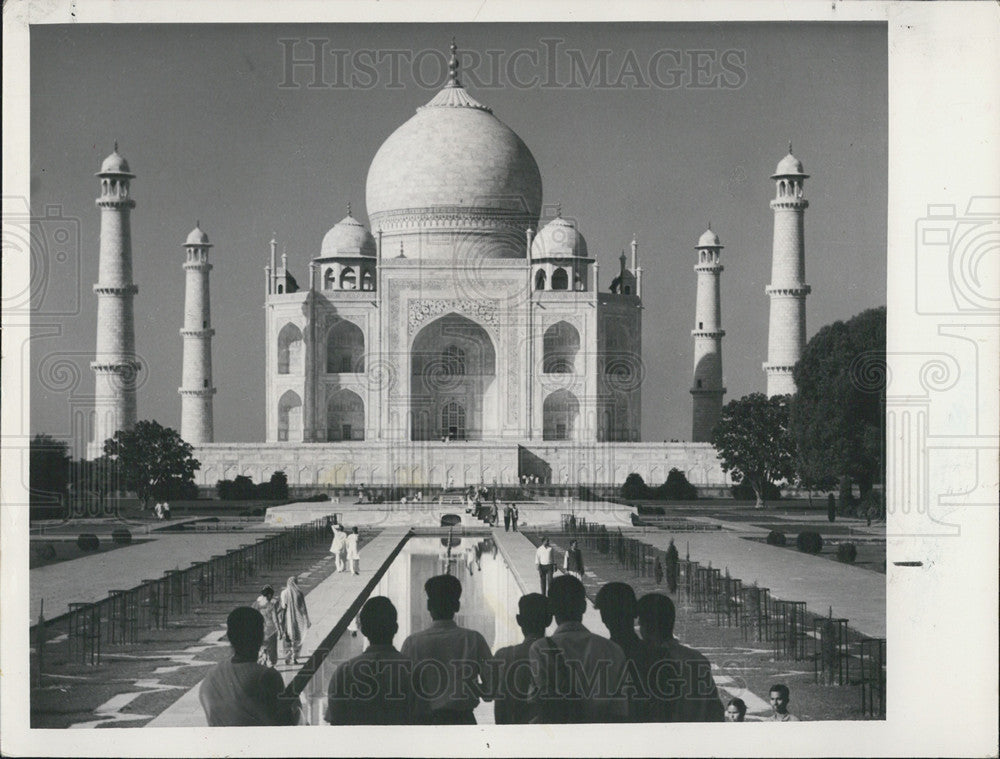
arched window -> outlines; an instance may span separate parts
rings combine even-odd
[[[455,345],[448,345],[442,353],[442,362],[448,375],[457,376],[462,376],[466,374],[466,355],[464,350]]]
[[[279,441],[301,441],[302,435],[302,406],[301,399],[295,391],[287,390],[282,396],[278,404],[278,414],[277,437]]]
[[[362,290],[369,291],[373,289],[373,279],[372,275],[370,271],[365,271],[362,277]]]
[[[466,415],[465,408],[459,403],[453,401],[448,403],[442,408],[441,415],[441,437],[451,440],[464,440],[466,436]]]
[[[546,273],[544,269],[539,269],[535,276],[535,290],[544,290],[546,283]]]
[[[364,405],[362,399],[354,392],[345,389],[334,393],[330,396],[327,406],[327,441],[357,441],[364,440],[365,427],[364,414]]]
[[[551,280],[551,290],[568,290],[568,275],[565,269],[560,267],[553,272]]]
[[[335,289],[336,281],[336,277],[334,269],[332,267],[326,269],[323,279],[323,290],[331,290]]]
[[[574,287],[576,291],[584,291],[584,285],[581,277],[578,272],[574,277]]]
[[[355,290],[357,285],[356,275],[354,269],[350,267],[345,267],[341,272],[339,281],[340,289],[347,290]]]
[[[363,332],[358,325],[346,320],[339,320],[329,331],[327,337],[327,360],[326,369],[327,373],[363,373],[365,369],[365,340]]]
[[[301,373],[302,369],[302,359],[303,337],[301,331],[296,325],[290,323],[285,325],[279,333],[277,351],[277,374]]]
[[[580,347],[580,335],[574,326],[564,321],[560,321],[548,328],[543,337],[543,373],[575,373],[575,360]]]
[[[277,290],[278,294],[282,294],[284,292],[284,288],[283,285],[279,284],[277,288]]]
[[[558,390],[549,395],[543,402],[543,440],[572,440],[579,416],[579,402],[573,393],[565,390]]]

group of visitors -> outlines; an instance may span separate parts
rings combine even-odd
[[[554,556],[555,550],[547,536],[543,536],[535,555],[535,563],[539,574],[541,595],[545,596],[553,578],[555,569],[555,561]],[[562,568],[563,572],[575,577],[582,582],[584,574],[584,562],[582,552],[576,539],[570,541],[570,547],[564,552]]]
[[[520,598],[516,620],[523,634],[522,642],[492,652],[481,633],[459,626],[454,619],[461,606],[462,584],[456,577],[447,574],[431,577],[424,585],[431,625],[408,636],[397,651],[392,641],[399,629],[397,611],[391,600],[381,595],[367,599],[358,616],[360,631],[370,644],[363,653],[338,665],[329,682],[326,721],[333,725],[410,724],[476,725],[474,711],[482,700],[493,701],[496,724],[743,721],[748,710],[744,701],[734,697],[724,710],[706,657],[673,637],[676,610],[670,597],[657,592],[637,598],[630,584],[609,582],[598,591],[594,603],[611,635],[608,639],[589,631],[582,622],[588,602],[580,579],[567,573],[551,580],[547,596],[532,592]],[[257,650],[266,644],[267,618],[256,608],[238,608],[228,616],[228,636],[235,653],[231,660],[217,665],[201,686],[200,697],[210,725],[294,725],[298,718],[298,702],[283,700],[281,676],[257,661]],[[772,721],[798,721],[788,711],[789,689],[778,683],[771,688]],[[557,628],[548,636],[546,631],[554,619]]]
[[[360,574],[359,534],[357,526],[353,527],[348,533],[343,525],[338,523],[333,523],[329,526],[333,534],[333,540],[329,550],[336,560],[336,572],[345,572],[349,566],[354,575]]]
[[[162,502],[157,502],[154,507],[154,514],[158,520],[169,520],[171,512],[169,502],[166,501]]]
[[[264,666],[271,667],[275,666],[278,660],[278,639],[282,640],[285,664],[297,664],[304,632],[310,625],[304,594],[298,584],[298,579],[293,576],[288,578],[286,586],[276,598],[273,586],[264,585],[252,607],[261,615],[263,624],[263,638],[258,651],[257,661]]]

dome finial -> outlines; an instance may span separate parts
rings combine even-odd
[[[792,142],[793,141],[789,140],[788,147],[788,152],[789,154],[793,154],[792,146]]]
[[[348,217],[352,217],[352,205],[350,201],[348,201],[347,206],[347,213]]]
[[[200,219],[196,220],[196,229],[199,228],[200,228]]]
[[[556,214],[557,218],[562,218],[562,205],[560,200],[557,204]]]
[[[451,55],[449,62],[449,86],[461,86],[459,75],[459,62],[457,54],[458,49],[453,35],[450,47]]]

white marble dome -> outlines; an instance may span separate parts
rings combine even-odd
[[[117,145],[112,154],[105,158],[101,166],[100,174],[124,174],[132,176],[128,162],[117,152]]]
[[[719,236],[709,228],[701,236],[696,247],[700,248],[703,247],[723,247]]]
[[[561,217],[557,217],[540,230],[532,242],[531,249],[532,258],[575,256],[586,257],[588,253],[587,245],[583,236],[572,223]]]
[[[804,168],[802,163],[790,152],[778,163],[774,176],[795,175],[800,175],[804,174]]]
[[[353,256],[361,255],[374,257],[377,253],[376,241],[372,235],[362,224],[349,214],[326,233],[322,241],[320,257]]]
[[[188,234],[185,245],[188,246],[206,246],[211,244],[206,233],[200,229],[200,223]]]
[[[460,85],[452,82],[391,135],[381,146],[370,165],[366,189],[367,210],[373,227],[379,226],[382,219],[401,215],[418,217],[456,210],[484,216],[520,217],[525,226],[536,224],[541,209],[542,183],[537,163],[525,143],[487,108],[473,99]]]

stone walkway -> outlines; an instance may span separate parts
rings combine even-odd
[[[723,570],[728,569],[731,576],[739,579],[746,585],[756,582],[759,586],[769,588],[773,598],[789,601],[805,601],[810,612],[825,616],[832,607],[834,617],[847,618],[849,627],[869,637],[886,637],[886,576],[875,572],[755,541],[745,540],[725,532],[703,533],[671,533],[664,530],[634,535],[637,539],[665,551],[672,537],[682,558],[689,551],[691,560]]]
[[[69,611],[68,603],[97,601],[107,597],[109,590],[128,589],[139,585],[142,580],[158,578],[167,570],[187,567],[190,562],[203,561],[242,545],[254,542],[265,533],[234,532],[228,533],[170,535],[162,534],[147,542],[117,549],[109,553],[83,557],[29,570],[30,617],[32,624],[36,621],[42,599],[46,619],[50,620]]]
[[[345,614],[350,606],[406,535],[407,529],[391,529],[384,531],[360,549],[360,574],[344,573],[334,573],[307,594],[306,599],[312,624],[303,637],[300,661],[306,660]],[[198,697],[200,682],[149,723],[145,727],[206,727],[205,716]],[[288,684],[296,674],[298,667],[279,665],[278,670]],[[362,642],[359,635],[358,646]]]

